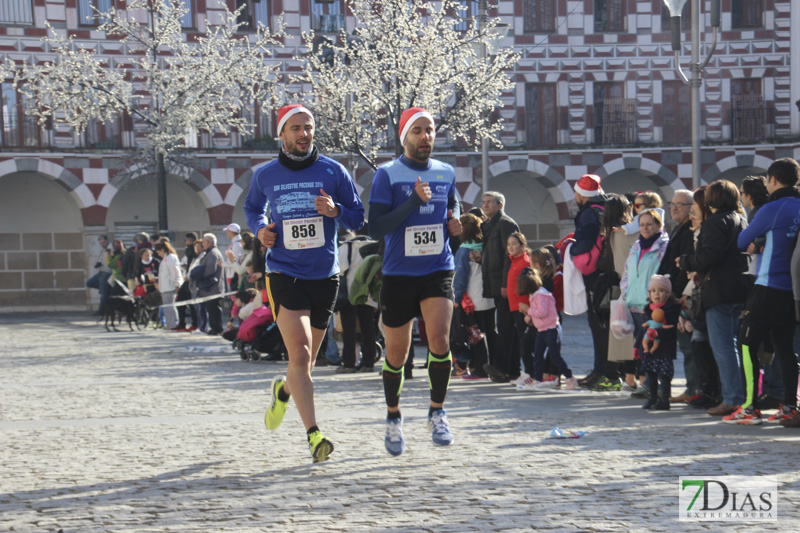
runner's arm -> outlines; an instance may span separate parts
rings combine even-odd
[[[356,231],[362,228],[365,220],[364,213],[364,207],[357,191],[353,180],[347,172],[343,170],[343,174],[340,178],[336,194],[335,204],[339,209],[339,214],[335,218],[341,225],[348,229]]]
[[[369,232],[372,238],[379,239],[383,237],[395,229],[416,209],[423,205],[421,198],[417,194],[413,194],[400,206],[393,211],[391,206],[383,203],[370,202],[369,223]]]
[[[249,228],[257,237],[260,229],[268,224],[265,216],[267,207],[267,198],[258,183],[260,175],[261,174],[257,171],[253,176],[251,181],[249,190],[243,208]]]

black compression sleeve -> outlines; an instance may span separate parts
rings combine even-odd
[[[424,204],[416,193],[412,193],[406,202],[393,211],[390,205],[379,203],[370,203],[368,222],[370,235],[375,239],[380,239],[395,229],[417,208]]]

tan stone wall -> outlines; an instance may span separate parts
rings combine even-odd
[[[0,311],[11,307],[15,308],[35,306],[52,306],[56,308],[67,306],[86,306],[87,296],[85,282],[87,278],[83,235],[79,233],[55,233],[0,233]]]

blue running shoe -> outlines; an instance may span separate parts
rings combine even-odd
[[[435,444],[442,446],[450,445],[454,439],[449,427],[449,424],[446,417],[446,412],[444,409],[440,409],[433,412],[431,416],[428,419],[428,428],[432,433],[432,439]]]
[[[403,453],[404,449],[404,438],[402,424],[403,426],[402,418],[392,419],[387,419],[385,438],[385,446],[387,451],[393,456],[397,456]]]

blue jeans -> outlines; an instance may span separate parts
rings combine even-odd
[[[111,290],[111,286],[107,283],[111,276],[111,272],[98,272],[87,280],[86,285],[89,288],[93,288],[99,290],[100,300],[98,309],[98,313],[102,313],[103,305]]]
[[[745,304],[720,304],[706,309],[706,321],[709,339],[719,372],[723,400],[725,404],[737,406],[742,404],[745,400],[741,363],[738,351],[737,336],[739,325],[739,316]]]

